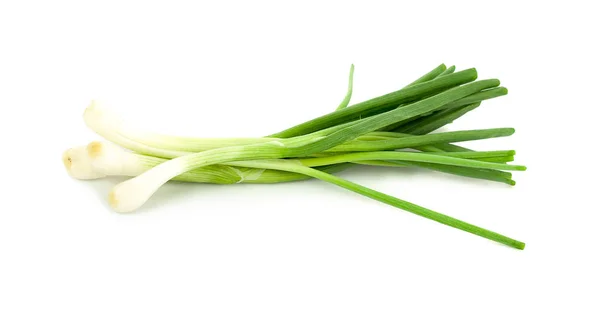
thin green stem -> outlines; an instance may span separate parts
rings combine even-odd
[[[449,156],[458,158],[475,159],[483,158],[502,157],[510,157],[514,156],[516,152],[513,150],[498,150],[494,151],[474,151],[452,152],[435,152],[430,154]]]
[[[433,114],[414,121],[395,130],[395,131],[418,135],[422,135],[427,134],[451,123],[462,116],[480,106],[480,103],[473,103],[475,104],[466,105],[460,108],[443,110]]]
[[[439,143],[441,144],[436,144],[436,148],[437,150],[441,150],[445,152],[458,152],[473,151],[473,150],[460,146],[452,144],[446,143]],[[423,148],[414,148],[420,150]]]
[[[341,163],[361,161],[372,160],[384,160],[401,161],[422,162],[457,166],[474,168],[489,169],[512,171],[522,171],[526,170],[526,166],[516,165],[510,165],[498,163],[493,163],[476,160],[466,159],[440,155],[415,152],[402,152],[384,151],[382,152],[366,152],[343,154],[323,157],[298,159],[303,165],[311,167]]]
[[[495,157],[479,158],[475,158],[480,161],[499,163],[505,163],[514,161],[514,156],[507,156],[503,157]]]
[[[471,104],[498,97],[503,96],[508,94],[507,88],[503,87],[496,87],[492,88],[478,92],[466,97],[448,104],[443,109],[449,109],[456,108]]]
[[[450,103],[440,108],[439,111],[448,110],[459,108],[468,105],[479,103],[484,100],[485,100],[505,95],[509,92],[505,87],[497,87],[493,88],[490,88]],[[439,112],[434,112],[420,117],[416,117],[410,120],[405,121],[394,124],[383,129],[390,131],[407,132],[407,130],[405,126],[413,124],[420,119],[434,115]],[[442,125],[437,128],[443,127]]]
[[[472,168],[448,165],[420,162],[398,161],[387,161],[369,160],[367,161],[357,161],[351,163],[376,166],[391,167],[415,167],[428,169],[449,174],[472,178],[493,181],[507,184],[513,186],[515,185],[515,181],[512,180],[512,174],[509,172],[495,170]]]
[[[336,110],[339,110],[347,107],[350,101],[353,91],[353,82],[354,68],[354,64],[352,64],[350,68],[350,72],[348,82],[348,87],[347,92],[344,98],[337,108]]]
[[[440,64],[440,65],[411,83],[406,86],[407,87],[413,86],[422,83],[427,82],[433,80],[438,77],[442,74],[447,70],[445,65],[444,64]]]
[[[488,169],[468,168],[456,166],[436,164],[432,163],[414,162],[394,161],[390,161],[393,163],[397,163],[402,165],[419,167],[460,176],[493,181],[499,182],[514,186],[515,182],[512,178],[512,174],[509,172]]]
[[[453,152],[474,151],[457,145],[445,143],[440,143],[435,145],[429,145],[421,146],[413,148],[424,152]],[[366,135],[372,135],[377,137],[396,138],[401,138],[411,136],[411,134],[408,134],[396,132],[385,132],[379,131],[375,132],[371,132]],[[356,139],[360,141],[360,137]]]
[[[495,129],[472,130],[447,132],[423,135],[409,136],[401,138],[373,141],[363,141],[357,140],[344,143],[328,150],[330,152],[373,151],[391,150],[405,148],[412,148],[427,145],[442,143],[469,141],[509,136],[514,133],[514,128],[497,128]]]
[[[438,77],[438,78],[441,77],[454,73],[454,72],[456,68],[454,65],[449,67],[441,73]]]
[[[486,229],[479,227],[457,219],[400,199],[382,193],[343,179],[336,176],[319,171],[309,167],[305,167],[289,161],[281,160],[276,161],[255,161],[254,167],[259,168],[266,168],[294,172],[304,174],[333,184],[370,198],[387,204],[448,226],[459,229],[484,238],[498,242],[517,249],[524,249],[525,243]]]

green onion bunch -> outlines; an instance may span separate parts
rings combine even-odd
[[[508,94],[498,79],[478,80],[475,68],[456,72],[454,66],[448,68],[442,64],[400,90],[356,104],[348,106],[352,95],[354,65],[350,70],[348,90],[344,98],[335,111],[268,136],[255,138],[191,138],[152,133],[134,128],[126,123],[116,114],[100,104],[94,102],[84,111],[84,120],[89,127],[107,140],[69,149],[63,155],[64,165],[71,176],[80,179],[92,179],[110,176],[127,176],[134,177],[115,186],[109,194],[109,203],[114,210],[121,213],[132,212],[142,206],[162,185],[171,180],[190,182],[220,184],[255,183],[267,184],[303,180],[315,178],[452,227],[523,250],[525,243],[354,183],[335,175],[358,164],[376,167],[417,167],[455,175],[515,185],[511,171],[525,171],[525,166],[508,164],[514,160],[515,150],[476,151],[454,144],[460,142],[510,136],[515,132],[512,128],[481,129],[431,133],[478,107],[485,100]]]

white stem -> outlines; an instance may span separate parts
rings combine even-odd
[[[135,146],[135,151],[146,154],[167,158],[172,158],[191,153],[199,152],[217,148],[251,144],[262,143],[279,140],[275,138],[203,138],[181,137],[157,134],[138,130],[122,123],[122,119],[107,107],[93,100],[84,113],[84,119],[87,125],[98,134],[109,140],[125,147]]]
[[[144,157],[127,151],[117,145],[107,142],[100,142],[96,141],[90,143],[86,149],[89,156],[92,162],[92,166],[96,171],[101,172],[108,176],[136,176],[153,167],[156,164],[148,164],[144,159]]]
[[[143,154],[148,155],[166,158],[173,158],[184,155],[189,154],[189,152],[185,152],[155,148],[132,140],[123,135],[124,129],[121,119],[108,108],[94,101],[92,101],[90,105],[85,109],[83,117],[87,126],[106,139],[121,146]]]
[[[122,213],[131,212],[137,209],[149,199],[155,191],[172,178],[186,171],[182,162],[182,158],[178,158],[159,165],[145,172],[138,176],[123,182],[115,186],[109,195],[109,203],[114,210]]]

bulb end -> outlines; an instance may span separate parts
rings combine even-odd
[[[87,153],[86,147],[81,146],[68,149],[63,153],[62,158],[63,164],[68,173],[71,177],[84,180],[95,179],[105,177],[103,173],[97,171],[93,168],[92,161]]]
[[[113,210],[119,213],[128,213],[136,211],[139,208],[148,200],[155,190],[150,187],[143,182],[138,182],[136,177],[132,179],[127,180],[115,186],[109,194],[108,197],[109,204]]]
[[[85,123],[93,130],[97,132],[116,130],[118,130],[121,124],[121,119],[107,107],[96,101],[92,100],[89,106],[85,110],[83,116]]]

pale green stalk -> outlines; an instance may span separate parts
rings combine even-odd
[[[99,142],[95,141],[84,147],[77,147],[67,150],[63,156],[65,166],[72,177],[80,179],[92,179],[110,176],[136,176],[167,161],[166,159],[129,152],[116,145],[106,142]],[[242,161],[238,166],[220,165],[212,165],[191,170],[172,179],[176,181],[221,184],[252,183],[257,184],[275,183],[308,179],[306,175],[267,169],[258,169],[245,167]],[[325,165],[318,168],[322,171],[329,172],[337,172],[349,167],[351,165],[344,163],[332,165]]]

